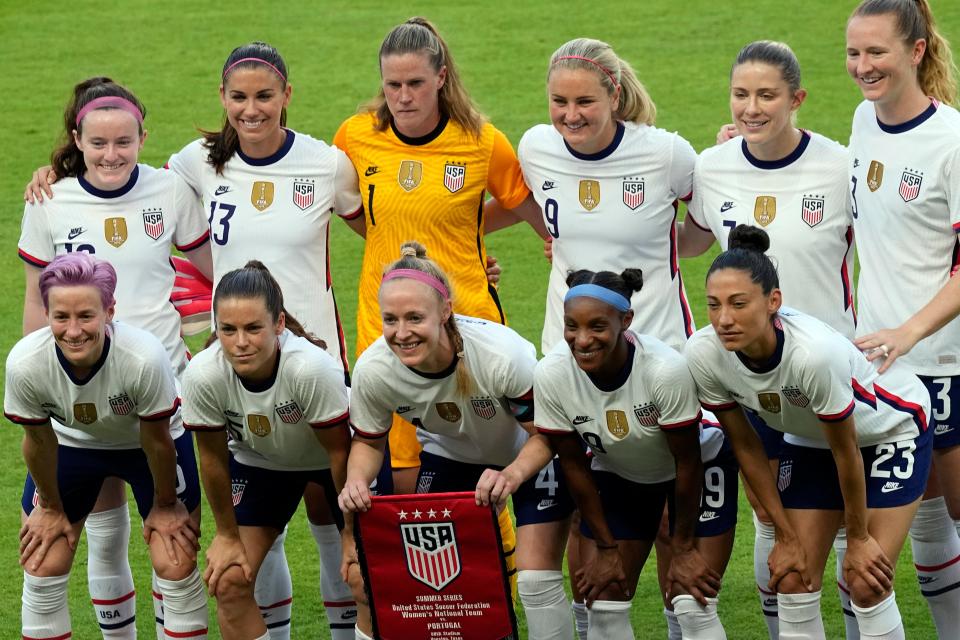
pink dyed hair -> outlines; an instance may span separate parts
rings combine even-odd
[[[50,288],[57,286],[92,286],[99,291],[104,310],[115,303],[114,293],[116,288],[117,276],[114,268],[109,262],[97,258],[85,252],[73,252],[58,256],[42,270],[39,280],[40,292],[44,308],[47,309]]]

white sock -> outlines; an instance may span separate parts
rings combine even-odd
[[[354,632],[354,638],[357,640],[374,640],[373,637],[366,634],[360,630],[359,626],[356,626]]]
[[[635,640],[630,621],[630,615],[631,601],[614,601],[596,600],[588,610],[588,640]]]
[[[847,541],[845,528],[839,528],[833,544],[836,556],[836,577],[838,588],[838,592],[845,628],[846,640],[860,640],[860,635],[858,623],[852,609],[848,586],[845,582],[843,570],[843,563],[847,548]]]
[[[151,590],[154,613],[155,629],[157,640],[167,640],[164,631],[164,620],[163,597],[157,582],[158,578],[154,570],[152,574]]]
[[[128,507],[124,505],[116,508],[88,515],[84,527],[86,532],[88,548],[88,567],[87,572],[89,593],[103,637],[111,639],[136,639],[136,601],[134,583],[128,560],[128,550],[130,535],[130,520]]]
[[[49,639],[69,638],[72,630],[68,607],[67,588],[69,579],[68,575],[49,577],[37,577],[25,572],[22,596],[22,637],[36,640]]]
[[[684,594],[674,597],[671,602],[674,607],[674,612],[681,628],[683,640],[726,640],[726,635],[717,613],[717,598],[708,598],[706,607],[700,605],[693,596]]]
[[[351,640],[354,636],[354,628],[357,616],[357,608],[350,589],[340,576],[340,567],[342,552],[340,532],[335,524],[317,525],[310,523],[310,528],[318,549],[321,561],[320,574],[320,590],[327,614],[330,630],[331,640]]]
[[[272,638],[270,633],[268,630],[268,632],[259,637],[254,639],[255,640],[272,640]]]
[[[778,593],[778,609],[780,640],[825,640],[825,633],[820,612],[821,591],[794,594]]]
[[[564,589],[564,580],[562,570],[523,570],[518,573],[517,584],[518,594],[525,611],[530,638],[546,640],[570,640],[574,633],[574,624],[567,605],[567,599]]]
[[[682,632],[676,614],[668,608],[664,607],[663,612],[667,623],[668,637],[667,635],[668,640],[682,640]]]
[[[775,543],[774,528],[772,524],[762,523],[754,512],[753,519],[755,530],[754,555],[754,572],[761,608],[767,627],[770,640],[779,640],[779,623],[777,607],[777,594],[767,589],[770,578],[768,559]]]
[[[944,499],[938,498],[922,501],[910,529],[910,536],[915,566],[920,584],[920,590],[928,605],[940,638],[960,638],[960,538],[957,534],[954,522],[949,516]]]
[[[588,624],[588,612],[584,602],[571,601],[571,608],[573,612],[577,636],[579,640],[587,640]]]
[[[862,608],[854,604],[852,606],[859,623],[861,637],[865,640],[905,640],[905,634],[900,613],[895,600],[895,594],[891,593],[888,597],[876,605]]]
[[[156,578],[163,598],[165,613],[164,628],[166,635],[176,638],[188,636],[192,640],[204,640],[207,636],[208,622],[207,595],[198,570],[195,567],[191,574],[182,580],[175,581]]]
[[[292,582],[284,550],[285,528],[274,542],[263,561],[257,575],[254,595],[267,628],[271,640],[289,640],[292,599]]]

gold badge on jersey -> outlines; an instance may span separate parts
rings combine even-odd
[[[256,181],[253,185],[251,193],[251,204],[259,211],[263,211],[272,205],[274,197],[274,183],[267,181]]]
[[[757,223],[764,227],[770,224],[776,218],[776,198],[773,196],[762,195],[757,197],[755,201],[754,216]]]
[[[781,402],[779,393],[775,392],[765,392],[761,393],[758,393],[758,400],[762,409],[770,413],[780,413],[781,409]]]
[[[884,170],[884,166],[880,161],[873,160],[870,164],[867,175],[867,185],[870,191],[874,192],[878,190],[882,184]]]
[[[629,427],[627,417],[625,412],[621,410],[606,410],[606,422],[608,431],[617,439],[622,439],[629,433]]]
[[[121,217],[112,217],[106,219],[104,223],[104,232],[106,241],[113,246],[118,248],[128,239],[128,232],[125,218]]]
[[[591,211],[599,205],[600,201],[600,183],[596,180],[583,179],[579,181],[579,200],[581,204],[587,211]]]
[[[403,160],[400,164],[398,175],[398,183],[405,191],[409,192],[418,187],[421,183],[423,170],[422,163],[418,161],[410,160]]]
[[[436,403],[436,410],[439,416],[446,421],[451,422],[457,422],[461,420],[461,413],[457,404],[450,402]]]
[[[97,411],[95,403],[79,403],[74,405],[73,410],[75,421],[88,425],[94,423],[97,419]]]
[[[271,425],[268,417],[263,415],[255,414],[247,414],[247,425],[249,430],[254,434],[261,437],[265,437],[271,433]]]

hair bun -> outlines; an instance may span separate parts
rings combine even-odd
[[[735,227],[730,233],[728,239],[728,250],[739,249],[764,253],[769,249],[770,243],[768,234],[762,229],[757,227],[742,224]]]
[[[400,252],[401,257],[427,258],[427,250],[423,245],[415,241],[407,241],[401,245]]]

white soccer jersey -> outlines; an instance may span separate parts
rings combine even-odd
[[[659,483],[675,478],[675,461],[663,432],[700,424],[701,414],[696,387],[682,355],[654,337],[627,332],[627,336],[633,346],[632,364],[614,390],[602,390],[580,369],[567,344],[558,344],[538,363],[535,373],[536,426],[543,433],[578,432],[593,452],[592,468],[611,472],[636,483]]]
[[[776,265],[785,303],[826,322],[848,337],[853,337],[856,321],[853,300],[853,232],[846,172],[847,152],[842,146],[816,133],[803,132],[801,143],[793,153],[778,161],[762,161],[750,154],[743,138],[737,138],[703,151],[698,159],[694,174],[694,189],[687,219],[714,234],[723,250],[728,249],[728,236],[735,226],[743,224],[764,228],[770,239],[769,256]]]
[[[525,133],[517,149],[525,179],[542,210],[547,228],[554,239],[541,350],[546,354],[563,336],[563,303],[568,272],[581,269],[621,272],[626,268],[639,268],[643,270],[644,288],[632,296],[631,303],[634,313],[633,330],[658,337],[678,351],[695,327],[680,274],[676,248],[676,201],[690,196],[696,152],[680,135],[645,125],[618,123],[616,136],[608,148],[596,154],[582,155],[567,146],[560,133],[552,125],[536,125]]]
[[[334,426],[348,418],[348,397],[341,368],[334,358],[305,339],[286,330],[279,338],[280,358],[275,377],[263,385],[246,384],[235,373],[217,341],[192,359],[184,375],[183,418],[186,429],[200,431],[227,430],[230,436],[229,447],[236,460],[246,465],[276,470],[309,470],[330,468],[329,457],[313,431]]]
[[[960,260],[960,244],[956,235],[960,230],[960,113],[951,107],[934,102],[925,113],[901,125],[887,126],[879,122],[872,104],[865,101],[856,109],[850,142],[849,169],[860,269],[858,288],[859,323],[858,334],[899,326],[930,301],[945,284]],[[960,318],[956,318],[899,358],[917,374],[932,376],[960,375]]]
[[[207,225],[194,193],[179,176],[141,164],[134,169],[126,186],[112,191],[99,190],[82,178],[66,178],[52,185],[55,197],[25,206],[18,254],[26,262],[42,269],[57,256],[75,251],[85,251],[110,262],[117,272],[116,319],[149,331],[158,337],[164,345],[177,375],[186,367],[187,351],[180,334],[181,318],[170,299],[174,283],[175,271],[170,262],[171,245],[186,252],[207,242]]]
[[[351,422],[356,432],[368,437],[381,436],[389,430],[394,412],[415,425],[417,437],[426,452],[465,463],[506,466],[514,460],[528,436],[511,411],[509,399],[530,399],[537,353],[534,347],[511,329],[502,325],[466,316],[456,316],[457,326],[463,339],[466,365],[473,383],[468,398],[457,392],[455,366],[435,375],[418,372],[403,365],[381,336],[362,354],[356,363],[351,391]]]
[[[326,342],[328,351],[346,368],[346,348],[332,289],[328,246],[330,213],[351,214],[361,207],[355,170],[343,152],[307,135],[288,130],[286,142],[274,155],[260,159],[249,158],[239,151],[227,162],[220,176],[207,161],[208,152],[201,139],[191,143],[169,160],[168,166],[184,178],[201,198],[209,219],[216,284],[223,275],[253,259],[263,261],[281,286],[286,308],[309,331]]]
[[[828,448],[823,422],[837,422],[853,414],[860,447],[913,438],[926,429],[930,408],[929,396],[919,379],[905,368],[895,365],[881,376],[877,375],[878,364],[870,363],[851,341],[823,322],[811,316],[781,307],[776,326],[779,347],[770,362],[759,368],[748,364],[739,353],[725,350],[711,326],[700,330],[688,341],[685,352],[704,407],[713,410],[727,409],[737,405],[760,416],[768,426],[785,433],[785,440],[802,446]]]
[[[109,324],[102,357],[85,380],[76,379],[59,350],[48,326],[26,335],[9,352],[6,367],[4,414],[11,421],[25,426],[51,423],[61,445],[88,449],[140,449],[139,420],[157,420],[174,416],[180,404],[168,356],[159,340],[149,332],[119,322]],[[174,439],[183,433],[182,425],[171,426],[171,435]]]

